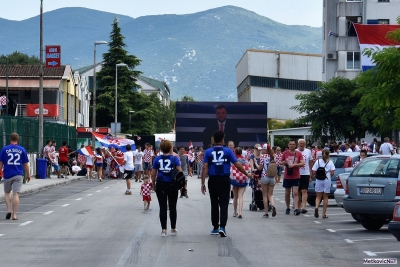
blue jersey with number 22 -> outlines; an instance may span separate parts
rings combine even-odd
[[[23,175],[24,170],[23,165],[24,163],[28,163],[29,162],[26,151],[24,148],[18,145],[10,145],[3,147],[3,148],[0,153],[0,160],[4,165],[4,171],[3,171],[5,179],[9,179],[15,176],[19,175]]]
[[[230,176],[230,167],[231,163],[233,164],[237,162],[237,160],[231,149],[226,147],[219,146],[215,146],[206,150],[204,158],[204,163],[208,163],[209,176]]]

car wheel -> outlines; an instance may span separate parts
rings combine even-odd
[[[365,218],[367,219],[362,219],[360,220],[363,227],[368,230],[375,231],[379,230],[384,224],[386,220],[380,220],[382,219],[375,220],[377,219]]]
[[[357,220],[355,221],[360,222],[360,219],[358,214],[352,213],[351,214],[354,220]]]

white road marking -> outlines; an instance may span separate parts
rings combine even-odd
[[[49,211],[47,212],[46,212],[42,215],[48,215],[54,212],[55,211]]]
[[[81,198],[79,198],[75,200],[77,200],[78,201],[83,199]]]
[[[346,239],[344,240],[348,243],[352,243],[362,241],[367,241],[382,240],[389,240],[387,239],[393,240],[394,238],[392,237],[390,238],[382,238],[368,239],[364,239],[354,240]]]
[[[4,234],[0,234],[0,236],[4,236]]]
[[[314,221],[314,223],[318,224],[322,224],[321,223],[320,221]]]
[[[280,201],[281,203],[285,203],[285,201]]]
[[[311,215],[302,215],[306,217],[311,217]]]
[[[103,190],[97,190],[99,191],[95,191],[97,192],[101,192]]]
[[[377,254],[393,253],[399,253],[400,251],[389,251],[379,252],[363,251],[363,252],[369,256],[377,256]]]
[[[104,187],[106,189],[110,187]]]
[[[62,207],[65,207],[71,205],[69,204],[66,204],[62,205]]]
[[[23,223],[18,226],[25,226],[33,222],[34,221],[27,221]]]
[[[92,196],[94,194],[89,194],[86,196]]]
[[[331,229],[326,229],[327,231],[332,232],[337,232],[335,230]]]
[[[367,230],[364,228],[354,228],[350,229],[334,229],[336,230],[330,229],[326,229],[331,232],[334,231],[332,232],[341,231],[345,231],[360,230]],[[333,231],[330,231],[331,230]]]
[[[369,256],[378,256],[376,254],[371,252],[372,251],[362,251]]]

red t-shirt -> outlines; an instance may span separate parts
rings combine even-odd
[[[295,151],[295,153],[291,153],[289,150],[282,152],[282,156],[280,161],[281,163],[281,165],[285,165],[285,161],[288,164],[296,164],[300,163],[303,159],[302,153],[298,151]],[[287,172],[288,167],[285,168],[284,179],[299,179],[300,177],[300,167],[294,167],[293,169],[293,173],[292,175],[288,175]]]
[[[59,152],[59,156],[60,162],[68,162],[68,155],[69,151],[67,147],[65,146],[61,146],[58,151]]]

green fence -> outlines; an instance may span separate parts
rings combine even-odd
[[[20,137],[19,144],[25,148],[28,153],[37,153],[39,140],[38,134],[39,130],[39,122],[37,119],[33,119],[20,117],[4,116],[0,116],[0,148],[10,143],[9,142],[10,134],[14,132],[18,133]],[[57,149],[61,146],[63,141],[66,141],[72,148],[76,148],[76,131],[75,127],[65,125],[56,123],[47,122],[45,121],[43,125],[43,145],[45,145],[47,140],[55,140],[57,143]],[[42,148],[40,152],[42,154]]]

